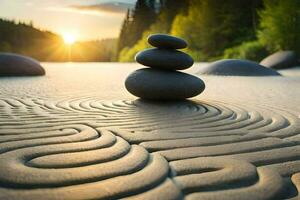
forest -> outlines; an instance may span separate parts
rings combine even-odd
[[[237,58],[258,61],[271,53],[281,50],[293,50],[300,54],[300,0],[294,0],[205,0],[138,0],[134,9],[128,11],[123,23],[120,34],[117,47],[117,56],[118,60],[124,62],[133,60],[136,53],[141,50],[150,47],[147,43],[147,36],[152,33],[166,33],[181,37],[187,40],[189,44],[187,51],[197,61],[209,61],[224,58]]]
[[[77,62],[110,62],[114,57],[117,41],[116,39],[108,39],[95,41],[77,42],[71,46],[72,48],[64,43],[63,39],[60,35],[47,31],[40,30],[34,27],[32,23],[25,23],[8,20],[0,19],[0,52],[9,52],[16,53],[32,57],[40,61],[57,62],[66,62],[70,61]]]
[[[134,57],[137,52],[151,46],[147,45],[147,36],[153,33],[166,33],[181,37],[188,41],[189,47],[185,50],[197,61],[202,62],[225,58],[237,58],[258,61],[272,53],[281,50],[293,50],[300,54],[300,0],[194,0],[137,0],[134,8],[128,10],[120,30],[119,38],[84,42],[76,42],[71,49],[64,43],[62,37],[54,33],[37,29],[31,24],[0,19],[0,52],[13,52],[33,57],[41,61],[53,61],[62,62],[66,61],[83,62],[105,62],[114,61],[127,62],[134,61]]]

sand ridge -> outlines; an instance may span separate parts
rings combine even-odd
[[[284,93],[284,88],[277,88],[277,91],[265,93],[282,84],[291,88],[298,88],[300,81],[296,78],[248,78],[244,79],[223,77],[204,78],[208,86],[203,95],[189,101],[156,103],[136,99],[125,92],[123,86],[119,83],[132,69],[116,69],[109,79],[113,83],[109,85],[105,68],[97,69],[92,67],[94,76],[87,72],[83,75],[80,67],[63,82],[62,75],[54,76],[57,69],[49,69],[50,73],[47,77],[34,79],[1,79],[0,98],[0,199],[118,199],[122,198],[145,199],[297,199],[299,189],[300,157],[300,131],[299,106],[295,98],[300,96],[296,90],[292,96],[287,96],[291,91]],[[66,71],[71,69],[67,67],[60,66]],[[102,90],[109,87],[112,90]],[[244,95],[245,88],[249,89]],[[93,81],[97,85],[90,85]],[[220,87],[215,86],[221,82]]]

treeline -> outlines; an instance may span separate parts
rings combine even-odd
[[[254,60],[258,61],[270,53],[280,50],[293,50],[300,53],[300,0],[294,0],[204,0],[162,0],[158,1],[146,0],[138,0],[135,9],[128,12],[122,27],[119,40],[117,53],[119,61],[132,61],[137,52],[149,46],[146,41],[147,36],[152,33],[166,33],[181,37],[188,41],[189,47],[186,51],[192,55],[196,61],[208,61],[223,58],[238,58]],[[141,12],[142,9],[148,12]],[[149,19],[148,13],[151,13]]]
[[[106,62],[112,61],[115,57],[115,52],[117,43],[115,39],[109,39],[97,41],[80,42],[76,42],[72,47],[65,45],[62,37],[49,31],[43,31],[33,27],[32,23],[25,23],[12,21],[8,20],[0,19],[0,52],[5,52],[18,53],[24,55],[29,56],[41,61],[56,62],[74,61],[75,62],[95,62],[99,61]]]

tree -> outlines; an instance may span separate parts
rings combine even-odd
[[[122,49],[126,47],[133,47],[142,36],[143,32],[149,28],[155,21],[157,16],[155,8],[155,0],[138,0],[133,11],[128,11],[128,12],[124,21],[120,34],[118,48],[118,55]]]
[[[126,40],[127,37],[129,33],[128,33],[131,21],[130,17],[131,15],[130,9],[128,9],[127,12],[126,16],[123,22],[120,33],[118,41],[117,52],[120,52],[124,47],[128,46],[128,40]]]
[[[187,15],[178,15],[175,19],[173,24],[171,33],[184,38],[187,39],[190,45],[190,51],[198,56],[197,59],[207,60],[209,58],[220,56],[226,48],[240,44],[242,41],[254,39],[256,31],[255,29],[256,19],[256,12],[252,11],[261,7],[261,0],[224,0],[221,2],[218,0],[191,0],[191,1]]]
[[[151,46],[147,43],[147,38],[150,34],[157,33],[169,33],[174,19],[177,14],[183,12],[183,13],[187,11],[188,3],[189,0],[160,0],[160,3],[155,5],[156,9],[157,15],[155,23],[152,24],[149,28],[144,31],[143,32],[141,38],[137,41],[136,41],[132,47],[127,47],[122,49],[122,50],[119,54],[119,61],[123,62],[132,61],[134,60],[134,57],[137,52],[149,47]]]
[[[131,47],[140,39],[144,31],[149,28],[150,25],[155,21],[156,15],[154,5],[154,0],[138,0],[136,3],[135,8],[132,12],[132,21],[130,24],[128,32],[126,39],[128,44],[125,46]]]
[[[158,18],[158,22],[155,24],[159,23],[164,25],[164,32],[168,33],[171,31],[172,25],[173,22],[176,16],[182,14],[186,14],[188,9],[189,4],[189,0],[162,0],[161,3],[161,7],[160,14]]]
[[[260,22],[260,29],[258,33],[259,40],[271,51],[284,50],[294,50],[300,53],[300,0],[264,0],[265,9],[260,12],[261,21]]]

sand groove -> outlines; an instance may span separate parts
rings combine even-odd
[[[257,105],[230,104],[216,101],[202,102],[153,103],[145,101],[126,101],[104,102],[92,97],[76,98],[63,98],[58,101],[48,101],[44,99],[22,98],[4,98],[0,97],[0,199],[116,199],[120,198],[147,199],[221,199],[297,199],[300,185],[299,179],[300,167],[300,119],[286,110]]]

